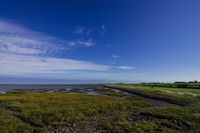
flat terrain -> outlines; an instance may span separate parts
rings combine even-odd
[[[52,133],[56,132],[60,133],[65,132],[91,133],[98,132],[111,132],[115,133],[119,132],[200,132],[200,90],[194,89],[165,88],[147,87],[136,85],[122,85],[117,84],[111,85],[94,87],[78,88],[75,89],[63,88],[53,90],[51,89],[37,89],[37,91],[29,90],[21,90],[8,92],[5,94],[0,95],[0,132],[5,133],[41,132]],[[171,102],[172,100],[176,102]]]
[[[166,102],[177,104],[183,106],[189,106],[198,107],[199,104],[200,106],[200,89],[182,88],[174,88],[156,87],[151,87],[138,85],[126,84],[114,84],[112,85],[108,85],[108,87],[115,88],[129,92],[135,94],[145,97],[159,100],[168,101]]]

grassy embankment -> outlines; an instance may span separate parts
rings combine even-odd
[[[157,87],[147,86],[143,86],[139,84],[112,84],[108,85],[105,85],[108,87],[115,88],[133,93],[144,97],[149,98],[166,101],[167,102],[176,104],[182,106],[196,106],[200,105],[200,89],[182,88],[175,88]]]
[[[192,126],[193,124],[193,128],[197,129],[199,131],[193,130],[193,132],[200,132],[198,129],[200,129],[200,89],[182,88],[175,88],[157,87],[147,86],[143,86],[139,84],[112,84],[106,86],[113,88],[116,88],[137,94],[144,97],[151,98],[159,100],[161,100],[179,105],[180,105],[180,107],[172,108],[165,108],[163,109],[155,108],[154,112],[148,111],[145,112],[152,112],[149,114],[154,115],[154,114],[156,110],[158,115],[159,113],[166,116],[174,116],[183,120],[183,121],[191,123]]]

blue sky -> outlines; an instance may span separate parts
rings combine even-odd
[[[200,1],[196,0],[127,0],[83,0],[48,1],[42,0],[22,0],[16,1],[10,0],[0,0],[0,83],[80,83],[113,82],[134,82],[153,81],[168,82],[188,80],[200,80],[200,51]]]

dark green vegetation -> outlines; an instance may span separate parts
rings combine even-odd
[[[0,133],[47,132],[75,132],[82,133],[105,132],[112,132],[116,133],[121,132],[200,132],[200,90],[195,89],[167,88],[136,85],[114,84],[116,85],[108,85],[108,87],[113,87],[133,92],[142,93],[146,95],[159,96],[171,99],[176,99],[180,102],[183,101],[187,103],[186,105],[178,106],[168,106],[167,104],[163,106],[158,106],[150,100],[135,96],[130,97],[125,97],[125,93],[114,91],[110,88],[99,89],[94,91],[103,95],[94,95],[80,94],[81,90],[62,92],[51,92],[47,93],[43,92],[25,92],[21,91],[17,93],[8,93],[0,96]]]
[[[200,89],[200,82],[196,81],[190,81],[188,82],[181,82],[167,83],[142,83],[139,85],[146,86],[157,87],[161,87],[176,88],[187,88]]]

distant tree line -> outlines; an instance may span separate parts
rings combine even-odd
[[[145,83],[147,82],[143,83],[141,83],[139,84],[145,86],[158,87],[162,87],[177,88],[191,88],[200,89],[200,82],[199,82],[195,80],[196,81],[191,81],[187,82],[179,81],[172,83],[165,83],[155,82]]]

